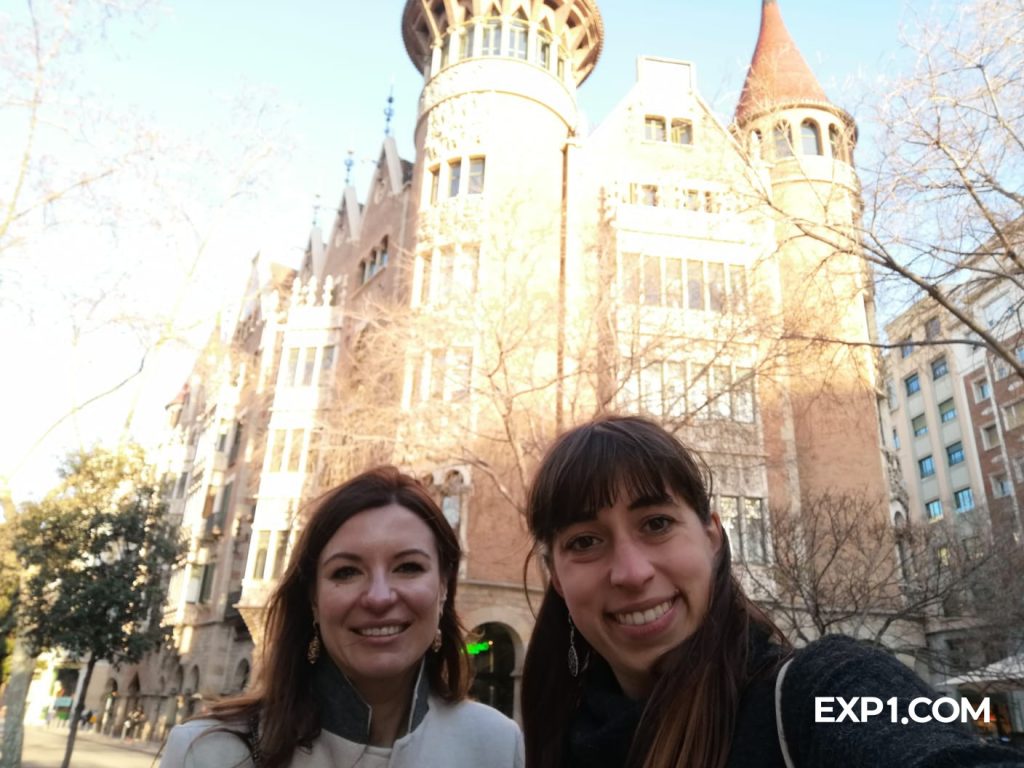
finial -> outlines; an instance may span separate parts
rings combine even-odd
[[[387,105],[384,110],[384,114],[386,118],[385,136],[391,136],[391,122],[395,112],[393,107],[394,101],[394,84],[393,79],[392,80],[387,101]]]
[[[345,185],[347,187],[351,185],[351,174],[355,163],[354,158],[354,150],[350,148],[347,152],[347,156],[344,163],[346,170]]]
[[[319,214],[321,205],[320,204],[320,195],[318,192],[315,196],[314,206],[313,207],[313,218],[312,227],[318,227]]]

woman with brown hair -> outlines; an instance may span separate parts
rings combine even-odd
[[[416,480],[391,467],[379,467],[356,477],[324,496],[317,504],[292,551],[290,564],[268,604],[262,662],[253,692],[214,705],[209,715],[173,728],[160,767],[333,768],[410,768],[487,765],[516,768],[522,765],[522,741],[517,725],[495,709],[465,700],[469,684],[462,627],[454,610],[460,549],[457,537],[432,499]]]
[[[536,474],[528,498],[528,522],[549,578],[523,668],[522,703],[527,768],[802,768],[981,765],[1023,766],[1018,753],[977,744],[966,732],[945,724],[901,723],[911,699],[936,695],[896,658],[843,637],[827,637],[795,653],[769,618],[748,599],[732,573],[729,540],[711,504],[710,476],[704,465],[673,436],[651,421],[633,417],[605,417],[568,431],[551,447]],[[855,724],[815,722],[816,697],[897,697],[896,711]]]

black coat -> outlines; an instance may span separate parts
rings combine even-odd
[[[797,768],[948,768],[955,766],[989,766],[1001,768],[1024,768],[1024,754],[1004,748],[983,744],[964,726],[900,722],[912,698],[939,696],[894,656],[845,637],[830,635],[798,651],[785,676],[782,702],[783,720],[790,753]],[[604,665],[596,666],[585,685],[582,703],[573,719],[566,743],[567,768],[623,768],[644,703],[628,700]],[[775,674],[753,681],[742,696],[727,768],[785,768],[780,748],[775,715]],[[863,722],[815,723],[815,698],[829,696],[871,696],[886,700],[897,696],[896,723],[887,705],[882,713]],[[754,641],[751,668],[761,668],[781,652],[777,647]],[[833,714],[838,715],[842,708],[836,703]]]

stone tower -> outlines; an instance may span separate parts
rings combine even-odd
[[[775,455],[786,457],[771,472],[770,482],[776,503],[788,503],[827,491],[883,498],[887,489],[878,419],[875,353],[865,344],[874,340],[874,310],[870,273],[860,256],[856,231],[860,215],[860,189],[852,158],[858,132],[851,115],[830,102],[784,25],[777,0],[763,0],[760,33],[736,111],[733,129],[761,176],[763,201],[775,219],[783,321],[789,338],[789,390],[770,393],[777,402],[766,437],[776,443]]]
[[[403,34],[408,53],[425,78],[415,134],[416,160],[412,183],[414,197],[411,246],[414,251],[412,305],[430,301],[431,288],[453,274],[457,283],[443,287],[475,294],[474,286],[495,285],[494,276],[514,261],[520,274],[532,274],[534,285],[558,286],[562,226],[566,199],[565,154],[579,122],[575,91],[592,70],[601,51],[603,32],[601,17],[594,0],[408,0],[403,16]],[[454,270],[446,260],[455,259]]]

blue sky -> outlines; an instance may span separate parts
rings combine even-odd
[[[247,267],[257,250],[270,260],[295,263],[307,239],[316,194],[325,210],[337,205],[343,185],[345,152],[352,147],[358,159],[354,180],[363,199],[383,137],[385,100],[392,85],[395,97],[393,131],[402,154],[412,160],[412,136],[422,79],[405,53],[400,30],[402,0],[293,0],[169,0],[137,17],[119,18],[107,25],[105,36],[88,38],[67,76],[74,94],[113,116],[130,115],[185,143],[208,148],[216,162],[174,166],[172,177],[187,197],[194,183],[193,209],[200,209],[238,145],[246,143],[252,123],[236,120],[238,101],[263,111],[265,125],[280,143],[257,191],[241,212],[220,223],[205,257],[205,274],[188,298],[214,312],[240,296]],[[33,307],[36,321],[0,333],[0,360],[32,360],[33,377],[7,377],[0,401],[0,423],[13,438],[0,442],[0,480],[8,474],[16,500],[42,493],[52,482],[56,460],[67,448],[109,437],[131,408],[159,422],[163,406],[182,385],[195,351],[189,351],[62,428],[36,449],[27,449],[68,408],[129,375],[139,363],[128,334],[99,332],[71,350],[61,280],[70,287],[127,269],[135,280],[163,289],[174,247],[147,241],[144,229],[90,242],[88,231],[79,229],[73,243],[29,244],[25,264],[53,264],[38,288],[41,298]],[[694,62],[699,90],[723,120],[729,121],[758,35],[760,0],[599,0],[606,36],[602,57],[578,95],[591,127],[598,124],[634,83],[636,57],[642,53]],[[859,118],[862,158],[871,139],[870,109],[885,92],[884,77],[901,69],[899,21],[907,14],[903,3],[878,0],[832,3],[809,0],[779,0],[786,25],[831,99]],[[25,19],[24,0],[0,0],[0,21]],[[44,146],[61,162],[74,166],[76,159]]]
[[[290,159],[298,186],[306,185],[307,201],[295,200],[296,241],[300,246],[315,193],[334,204],[340,195],[346,150],[352,147],[363,162],[356,176],[361,197],[368,181],[370,162],[377,157],[384,128],[383,108],[392,82],[396,98],[393,130],[403,155],[411,158],[416,104],[422,81],[405,52],[400,33],[402,3],[398,0],[294,2],[222,0],[215,3],[192,0],[169,3],[144,24],[122,24],[106,45],[92,50],[86,77],[104,97],[152,115],[159,123],[199,132],[241,91],[264,100],[287,115],[295,146]],[[591,125],[597,124],[625,94],[634,80],[636,57],[642,53],[694,61],[701,93],[725,119],[735,104],[757,36],[760,14],[759,0],[604,0],[600,5],[606,32],[605,46],[596,70],[578,94]],[[832,99],[857,114],[861,92],[889,68],[898,48],[898,30],[904,4],[881,1],[825,3],[808,0],[781,0],[781,10],[791,33]]]

